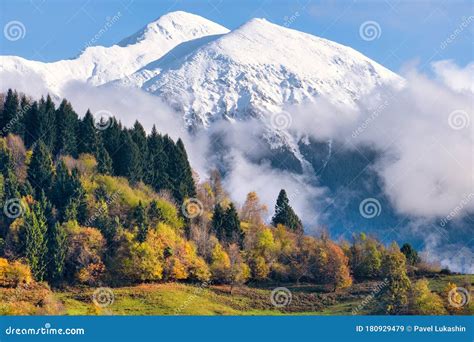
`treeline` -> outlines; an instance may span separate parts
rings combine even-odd
[[[291,283],[308,282],[324,284],[330,292],[349,287],[353,281],[370,279],[386,281],[379,310],[392,314],[406,313],[416,307],[427,312],[445,311],[442,301],[422,283],[412,286],[406,271],[420,263],[416,250],[406,244],[401,250],[395,243],[388,248],[375,239],[362,235],[354,237],[353,241],[336,243],[324,232],[320,237],[304,236],[302,222],[291,206],[285,190],[281,190],[277,199],[271,226],[264,223],[268,209],[261,204],[256,192],[249,193],[245,202],[240,206],[232,202],[223,187],[219,172],[213,171],[208,179],[201,181],[194,177],[182,140],[175,142],[166,135],[159,134],[155,127],[148,136],[138,121],[132,129],[125,128],[115,119],[97,124],[89,110],[81,120],[65,99],[57,109],[50,98],[31,101],[9,89],[0,112],[0,202],[4,211],[0,218],[0,286],[12,286],[31,281],[46,281],[55,287],[68,284],[115,285],[166,280],[223,283],[233,287],[250,281]]]
[[[187,197],[194,197],[196,192],[191,169],[183,143],[179,138],[176,143],[167,135],[159,135],[155,126],[148,137],[142,125],[137,121],[132,128],[128,129],[106,112],[100,110],[95,118],[89,110],[81,120],[67,100],[63,100],[57,109],[49,95],[37,101],[32,101],[10,89],[8,89],[0,115],[0,135],[5,136],[9,134],[17,135],[23,140],[25,147],[43,153],[47,150],[54,160],[66,155],[76,158],[81,154],[91,154],[96,158],[98,173],[125,177],[133,184],[142,181],[151,186],[156,192],[167,188],[180,203]],[[37,183],[35,178],[29,180],[32,186],[43,189],[46,193],[50,188],[44,188],[50,177]]]

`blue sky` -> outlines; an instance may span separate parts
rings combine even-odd
[[[352,47],[396,72],[409,62],[417,62],[421,70],[425,69],[432,60],[451,59],[463,66],[474,59],[474,2],[453,0],[439,1],[414,1],[398,0],[362,1],[254,0],[234,1],[228,0],[190,0],[186,1],[148,0],[78,0],[74,1],[42,0],[1,0],[0,5],[0,24],[2,29],[11,21],[19,21],[24,25],[26,32],[24,39],[8,41],[3,33],[0,42],[0,55],[16,55],[35,60],[52,61],[77,56],[86,43],[103,27],[107,19],[121,12],[120,20],[99,38],[97,45],[109,46],[132,34],[149,22],[170,11],[183,10],[200,15],[232,29],[237,27],[253,17],[263,17],[272,22],[329,39]],[[359,30],[362,24],[368,21],[375,22],[380,27],[376,40],[362,40]],[[447,43],[449,36],[454,37]]]

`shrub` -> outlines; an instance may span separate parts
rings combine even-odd
[[[97,267],[89,266],[94,264],[98,265],[102,263],[102,259],[105,245],[105,240],[99,230],[94,228],[80,226],[74,221],[70,221],[64,224],[64,228],[67,234],[67,250],[65,263],[66,265],[66,274],[69,279],[83,279],[86,283],[90,281],[97,281],[93,278],[99,273]]]
[[[9,263],[5,258],[0,258],[0,286],[5,287],[15,287],[21,284],[30,284],[33,280],[31,272],[28,266],[16,261]]]
[[[443,302],[439,295],[430,291],[429,286],[429,282],[425,279],[421,279],[416,282],[412,287],[410,293],[409,310],[411,314],[420,315],[442,315],[447,313],[443,305]]]

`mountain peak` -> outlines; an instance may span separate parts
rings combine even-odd
[[[137,44],[145,41],[150,42],[154,42],[164,37],[169,40],[186,37],[188,41],[194,37],[198,38],[206,35],[215,34],[223,34],[229,32],[229,30],[223,26],[197,15],[182,11],[177,11],[173,12],[170,12],[151,22],[134,34],[119,42],[118,45],[123,47],[129,45]]]

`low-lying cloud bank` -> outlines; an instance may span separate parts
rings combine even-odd
[[[430,79],[412,69],[406,72],[406,86],[399,90],[387,88],[379,89],[368,97],[361,99],[357,109],[344,109],[325,102],[286,109],[294,115],[291,129],[300,134],[305,134],[322,141],[330,139],[341,142],[349,149],[359,149],[368,146],[381,152],[381,158],[372,166],[381,178],[386,196],[399,214],[421,224],[417,227],[410,225],[424,240],[424,250],[427,257],[458,270],[474,273],[472,246],[472,237],[474,233],[474,100],[474,62],[462,69],[448,60],[432,64],[436,79]],[[463,230],[463,237],[457,234],[452,230]]]
[[[397,213],[414,222],[424,222],[416,226],[405,226],[414,235],[424,239],[424,251],[427,256],[457,270],[474,273],[472,243],[460,240],[450,241],[431,225],[444,229],[459,226],[466,235],[464,239],[472,237],[474,232],[474,136],[473,99],[474,62],[462,69],[448,60],[433,63],[434,80],[411,69],[405,74],[406,84],[402,89],[387,88],[379,89],[362,99],[356,109],[340,108],[320,98],[313,104],[284,108],[291,116],[291,124],[286,133],[296,140],[307,137],[320,141],[337,141],[350,151],[368,146],[380,152],[380,157],[373,167],[383,182],[383,189]],[[261,121],[253,120],[230,124],[226,122],[215,123],[210,130],[190,134],[184,127],[181,115],[171,109],[157,97],[136,89],[107,86],[94,87],[80,83],[70,83],[63,90],[61,96],[70,100],[78,113],[82,116],[88,108],[93,112],[107,109],[129,127],[138,119],[148,131],[155,123],[158,130],[175,138],[180,137],[184,140],[193,166],[204,179],[207,172],[223,162],[226,167],[225,185],[236,201],[243,202],[248,191],[256,191],[271,212],[279,190],[285,187],[293,205],[311,231],[320,224],[320,208],[330,200],[327,190],[316,185],[318,180],[310,174],[298,175],[272,168],[268,162],[263,161],[268,147],[261,142],[267,128]],[[29,76],[27,80],[23,77],[2,73],[0,77],[4,88],[11,87],[35,97],[45,94],[47,88],[40,79]],[[226,151],[220,159],[214,155],[217,148]]]

